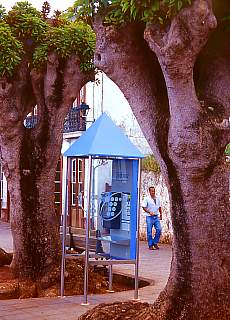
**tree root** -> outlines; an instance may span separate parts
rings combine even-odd
[[[42,297],[57,297],[60,293],[60,264],[59,266],[55,266],[41,278],[37,279],[21,278],[15,277],[13,270],[8,266],[2,267],[2,275],[4,271],[5,273],[4,277],[0,275],[0,300],[5,299],[19,299]],[[65,295],[69,296],[83,294],[84,272],[84,263],[83,259],[68,258],[66,261],[65,280]],[[105,293],[108,288],[108,283],[107,278],[105,275],[95,272],[92,266],[89,269],[89,293]]]
[[[99,320],[97,319],[104,320],[127,320],[131,319],[140,320],[144,320],[151,319],[148,317],[149,311],[149,307],[150,307],[148,303],[144,303],[133,301],[128,301],[126,302],[117,302],[110,304],[101,304],[79,317],[79,320]]]
[[[179,297],[176,304],[170,306],[169,300],[164,301],[159,297],[155,303],[151,305],[147,303],[136,302],[132,301],[121,302],[117,302],[110,304],[101,304],[90,310],[84,314],[79,317],[78,320],[129,320],[133,319],[138,320],[214,320],[218,319],[225,320],[230,320],[230,308],[229,303],[227,304],[224,303],[224,307],[218,306],[204,306],[204,308],[200,310],[194,309],[193,303],[185,303],[180,307],[180,301]]]

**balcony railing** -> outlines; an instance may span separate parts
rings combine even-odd
[[[24,121],[24,126],[27,128],[33,128],[37,125],[38,121],[38,116],[36,115],[29,115],[31,116],[27,116]]]
[[[66,133],[80,131],[85,131],[86,129],[86,117],[84,116],[82,111],[77,110],[77,108],[72,108],[69,113],[65,119],[63,131],[63,133]],[[38,121],[38,116],[36,115],[29,115],[31,116],[27,116],[24,121],[24,126],[27,128],[33,128],[37,125]]]
[[[86,129],[86,118],[87,117],[83,116],[83,112],[78,110],[77,108],[72,108],[66,118],[64,124],[63,133],[66,133],[78,131],[85,131]]]

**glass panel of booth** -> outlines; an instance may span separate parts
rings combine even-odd
[[[137,220],[137,200],[138,176],[134,169],[138,169],[138,160],[120,159],[109,159],[103,160],[93,159],[92,172],[91,199],[90,222],[90,243],[95,242],[95,253],[112,259],[131,260],[136,258],[136,242]],[[137,168],[134,166],[133,162],[136,162]]]
[[[76,205],[76,159],[71,159],[71,205],[74,206]]]

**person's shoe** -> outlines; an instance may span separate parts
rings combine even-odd
[[[155,250],[153,246],[149,246],[149,250]]]
[[[157,244],[153,244],[153,248],[154,246],[155,250],[159,250],[160,249],[158,245]]]

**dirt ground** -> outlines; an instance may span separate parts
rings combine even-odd
[[[34,283],[27,281],[20,281],[14,277],[9,266],[0,266],[0,300],[20,298],[43,297],[54,297],[60,295],[60,269],[57,269],[52,275],[53,279],[51,280],[52,284],[48,286],[45,277],[40,283]],[[65,282],[65,295],[83,295],[84,270],[84,262],[79,262],[75,259],[68,259],[66,263]],[[109,284],[108,281],[108,269],[104,267],[96,267],[98,268],[89,267],[89,293],[105,293],[108,289]],[[113,282],[113,289],[115,292],[129,290],[133,288],[131,282],[127,281],[122,281],[122,279],[114,277]]]

